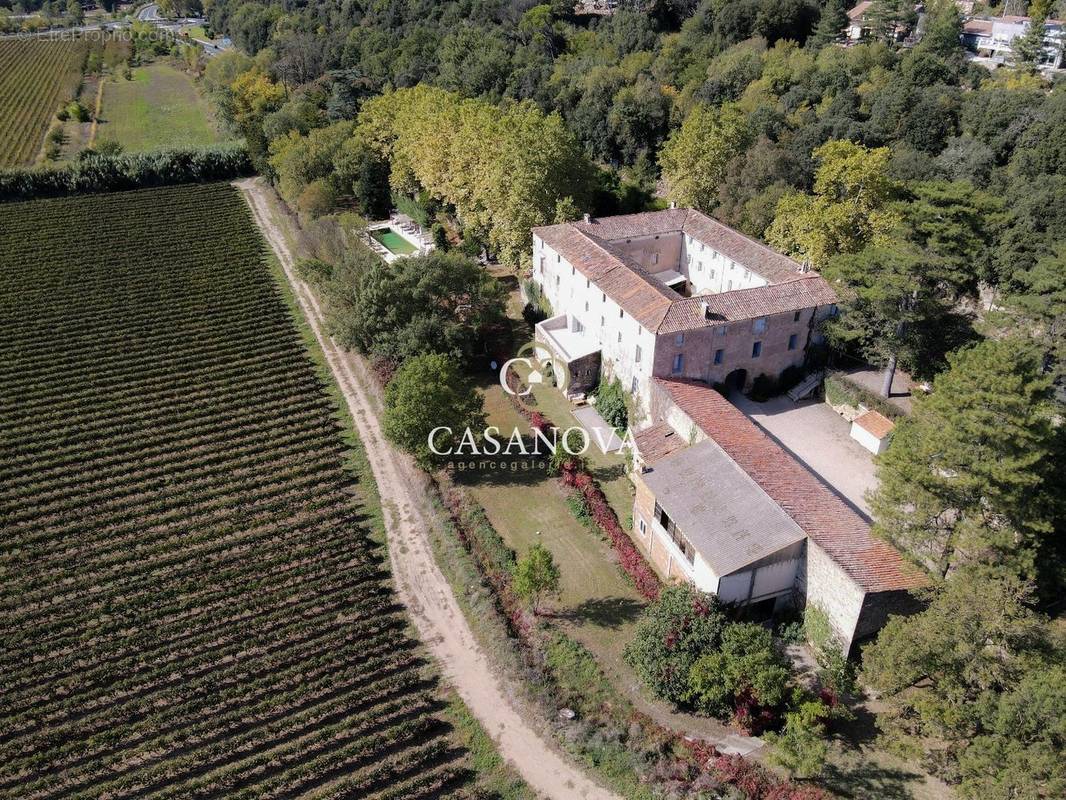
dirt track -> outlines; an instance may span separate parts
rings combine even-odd
[[[424,643],[440,664],[444,675],[494,740],[502,756],[515,767],[529,785],[541,795],[562,800],[573,798],[613,799],[618,797],[594,783],[525,722],[493,671],[490,662],[475,639],[434,559],[427,532],[440,522],[428,501],[427,480],[407,456],[397,451],[382,435],[373,383],[361,358],[340,348],[322,331],[322,312],[315,297],[294,272],[295,260],[281,226],[293,224],[278,211],[271,188],[257,178],[238,182],[262,232],[281,263],[306,318],[322,348],[350,410],[376,479],[385,515],[391,565],[398,594],[407,607]]]

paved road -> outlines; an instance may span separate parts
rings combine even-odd
[[[137,19],[141,21],[154,21],[163,19],[159,13],[159,8],[158,4],[152,3],[140,9],[137,14]]]

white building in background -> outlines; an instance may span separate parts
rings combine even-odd
[[[1031,23],[1030,17],[1020,16],[1004,16],[1000,17],[977,17],[966,20],[963,24],[962,40],[965,46],[979,57],[993,64],[1007,63],[1013,57],[1013,42],[1026,33]],[[1044,58],[1041,66],[1054,69],[1063,67],[1064,62],[1064,48],[1066,44],[1066,23],[1061,20],[1047,20],[1044,25]]]

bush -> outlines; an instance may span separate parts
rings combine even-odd
[[[626,404],[625,393],[620,381],[616,378],[607,383],[601,382],[595,391],[596,402],[595,406],[597,411],[606,422],[621,433],[625,430],[628,424],[628,410]]]
[[[89,112],[84,105],[77,101],[74,101],[67,105],[67,113],[69,118],[80,123],[90,121],[90,116]]]
[[[333,267],[324,261],[316,258],[303,258],[298,261],[296,265],[296,270],[301,279],[312,285],[317,286],[321,285],[329,281],[333,273]]]
[[[327,180],[320,179],[312,182],[302,191],[297,201],[297,208],[301,217],[312,220],[329,213],[336,206],[336,197]]]
[[[542,309],[532,303],[526,303],[522,311],[522,315],[525,322],[532,327],[545,320],[547,316]]]
[[[783,730],[779,733],[769,733],[765,735],[766,742],[770,747],[768,758],[770,762],[787,770],[791,776],[807,779],[820,775],[824,767],[829,748],[825,739],[825,720],[829,711],[822,703],[812,702],[803,704],[797,711],[787,713]]]
[[[775,647],[771,632],[760,625],[749,623],[735,623],[727,626],[723,632],[720,647],[716,652],[705,653],[692,666],[689,677],[690,688],[688,700],[702,711],[718,716],[723,716],[732,712],[740,695],[747,692],[754,703],[766,707],[777,706],[784,700],[790,675],[787,663]]]
[[[526,280],[523,285],[524,292],[529,301],[526,307],[528,310],[531,306],[537,311],[530,314],[536,313],[539,318],[537,322],[552,316],[552,310],[550,304],[538,284],[531,280]],[[524,310],[524,317],[526,313]]]
[[[753,381],[749,396],[753,400],[757,402],[764,402],[778,393],[778,387],[775,379],[764,374],[759,374]]]
[[[475,236],[467,233],[464,237],[459,247],[460,252],[471,258],[477,259],[481,256],[484,246],[482,240]]]
[[[794,365],[790,365],[784,369],[778,378],[777,385],[777,391],[780,393],[786,393],[797,385],[803,380],[804,374],[804,370],[800,367]]]
[[[66,122],[70,117],[69,112],[65,106],[57,112],[56,117],[59,121]]]
[[[229,180],[253,174],[253,168],[246,149],[242,146],[231,145],[199,149],[177,149],[115,156],[91,155],[72,164],[59,167],[1,169],[0,174],[0,202],[5,202],[88,193],[107,192],[189,183]]]
[[[727,621],[715,597],[685,583],[664,588],[658,601],[649,606],[642,616],[633,639],[625,649],[624,658],[656,696],[677,704],[683,704],[690,695],[689,677],[694,664],[706,652],[717,648]]]
[[[450,245],[447,236],[447,231],[441,223],[437,222],[432,225],[431,232],[432,238],[435,245],[438,249],[445,250],[449,249]]]
[[[104,156],[116,156],[121,155],[124,149],[122,145],[117,141],[113,139],[101,139],[93,148],[97,154]]]
[[[823,384],[826,402],[833,406],[848,405],[856,407],[860,404],[877,411],[892,420],[897,420],[902,416],[902,412],[897,407],[875,393],[871,392],[849,380],[843,373],[838,372],[826,376]]]

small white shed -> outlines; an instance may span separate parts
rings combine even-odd
[[[895,425],[891,420],[874,410],[867,410],[853,420],[850,435],[864,447],[876,455],[882,453],[888,446]]]

